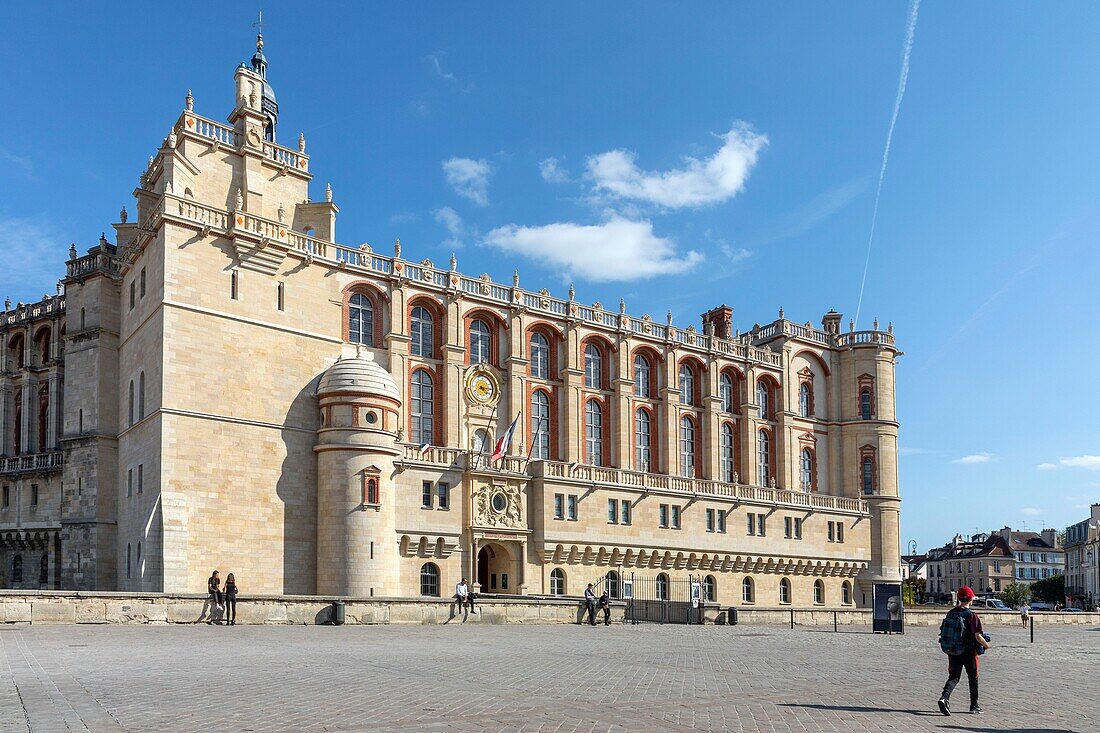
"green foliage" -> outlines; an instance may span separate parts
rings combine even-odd
[[[1017,608],[1028,602],[1031,596],[1031,590],[1029,586],[1015,583],[1012,583],[1005,586],[1001,594],[1002,601],[1008,606],[1012,608]]]
[[[926,589],[926,579],[917,577],[911,577],[904,580],[902,584],[903,598],[903,604],[907,606],[915,605],[922,599]]]
[[[1031,594],[1037,600],[1044,601],[1050,603],[1065,603],[1065,583],[1064,576],[1059,574],[1048,578],[1036,581],[1031,584]]]

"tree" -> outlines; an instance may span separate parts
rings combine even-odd
[[[908,606],[915,605],[919,600],[923,598],[926,588],[926,579],[918,577],[909,577],[904,580],[902,585],[903,595],[903,603]]]
[[[1005,586],[1001,594],[1002,600],[1006,605],[1012,608],[1017,608],[1023,605],[1029,601],[1031,596],[1031,590],[1029,586],[1015,583],[1012,583]]]
[[[1065,584],[1063,575],[1058,574],[1048,578],[1037,581],[1031,584],[1031,592],[1033,597],[1038,600],[1047,602],[1052,604],[1057,603],[1061,604],[1065,602]]]

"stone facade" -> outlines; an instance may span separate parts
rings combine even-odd
[[[727,605],[866,606],[872,581],[900,581],[894,338],[892,328],[856,331],[830,310],[819,328],[780,317],[746,333],[731,332],[731,309],[722,305],[705,314],[699,329],[612,309],[521,287],[518,272],[509,286],[459,272],[455,259],[441,265],[407,257],[398,241],[390,254],[336,244],[337,207],[327,187],[322,201],[310,200],[310,162],[303,135],[290,148],[277,143],[278,108],[261,51],[237,69],[229,126],[196,114],[192,94],[138,182],[134,220],[123,210],[114,238],[69,261],[65,289],[68,314],[80,309],[81,327],[68,330],[64,412],[60,587],[179,592],[202,590],[212,567],[234,572],[244,593],[380,596],[447,595],[462,576],[483,594],[578,594],[593,581],[622,596],[631,577],[699,582],[708,600]],[[517,430],[502,459],[490,460],[494,441],[518,415]]]
[[[1091,610],[1100,605],[1100,503],[1091,504],[1089,518],[1067,527],[1065,533],[1065,589],[1068,606]]]

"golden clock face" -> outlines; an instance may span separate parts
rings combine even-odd
[[[482,373],[474,377],[471,382],[471,391],[476,401],[484,404],[490,402],[495,395],[496,389],[491,379]]]

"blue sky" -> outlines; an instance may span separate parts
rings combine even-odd
[[[291,145],[306,132],[318,198],[329,181],[340,206],[339,239],[387,250],[399,236],[409,258],[458,256],[460,270],[505,281],[518,266],[525,286],[562,294],[573,280],[579,301],[627,302],[630,313],[661,315],[670,307],[682,326],[719,302],[731,304],[739,327],[772,320],[782,305],[791,319],[817,321],[828,308],[855,315],[883,149],[898,86],[908,7],[903,1],[837,5],[767,3],[482,5],[328,3],[305,10],[281,3],[264,4],[269,76],[281,104],[280,141]],[[902,444],[903,540],[925,548],[963,530],[1064,525],[1083,518],[1100,493],[1100,389],[1096,389],[1098,248],[1098,99],[1100,8],[1086,4],[961,4],[927,0],[920,8],[908,76],[883,188],[859,326],[892,320],[904,355],[896,373]],[[115,218],[191,87],[199,114],[223,120],[232,106],[232,70],[252,53],[255,5],[114,5],[19,6],[8,11],[14,28],[0,48],[0,252],[0,295],[28,301],[54,289],[69,241],[88,248]]]

